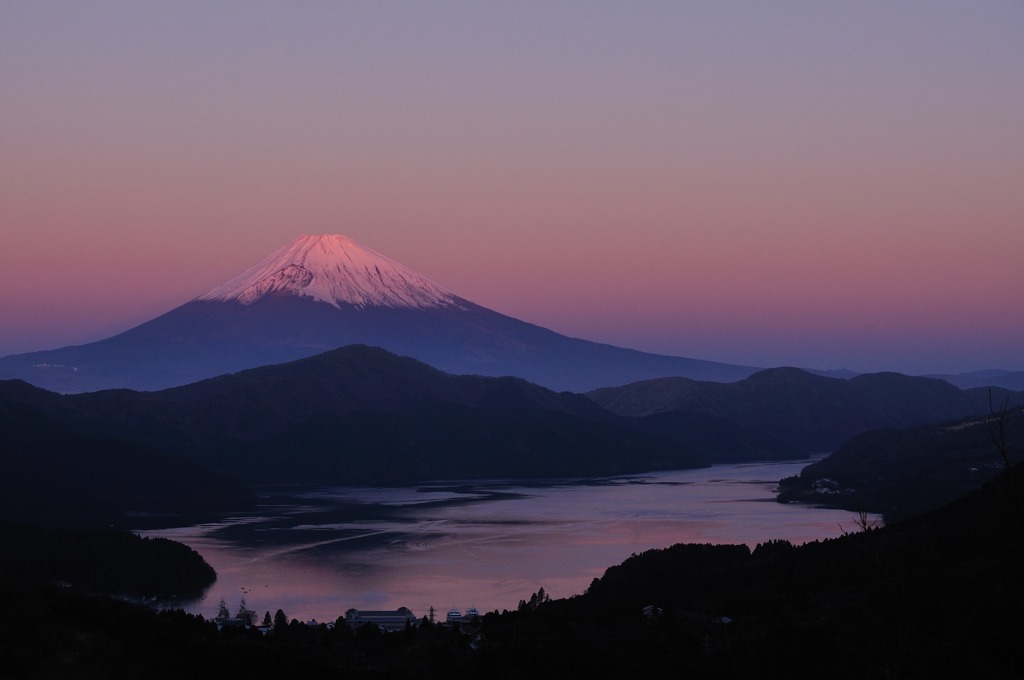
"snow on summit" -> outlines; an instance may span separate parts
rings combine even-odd
[[[283,293],[307,297],[339,307],[343,305],[427,308],[460,305],[458,297],[402,265],[341,235],[303,235],[290,244],[281,248],[238,276],[197,299],[203,301],[237,301],[248,305],[270,294]]]

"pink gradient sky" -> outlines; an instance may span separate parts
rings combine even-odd
[[[140,323],[208,291],[301,233],[345,233],[479,304],[568,334],[645,350],[747,364],[928,372],[1024,367],[1024,4],[1016,2],[565,2],[485,3],[273,2],[73,3],[11,0],[0,4],[0,355],[96,340]]]

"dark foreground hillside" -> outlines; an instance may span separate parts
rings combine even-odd
[[[670,677],[723,678],[1012,678],[1024,672],[1024,577],[1024,468],[1018,465],[979,491],[934,512],[880,529],[859,528],[852,517],[847,536],[797,547],[779,541],[757,546],[680,545],[632,556],[593,582],[586,595],[550,602],[539,592],[512,612],[486,614],[479,625],[458,629],[426,625],[386,636],[369,627],[352,634],[344,627],[309,626],[278,616],[280,623],[271,634],[227,628],[218,633],[213,624],[180,612],[159,614],[113,601],[77,598],[58,592],[4,586],[0,596],[0,653],[5,677],[149,677],[153,678],[250,677],[378,677],[595,678],[655,674]]]
[[[852,517],[847,537],[795,547],[783,542],[758,546],[750,555],[744,546],[676,546],[635,556],[610,570],[581,597],[547,604],[531,614],[505,617],[498,653],[514,668],[518,658],[535,658],[530,664],[577,674],[680,671],[696,677],[798,677],[862,678],[1019,677],[1024,668],[1024,650],[1019,643],[1024,632],[1024,469],[1019,466],[978,492],[937,511],[882,529],[861,531]],[[664,611],[659,619],[642,621],[641,610],[651,604]],[[571,643],[556,649],[545,642],[551,636],[570,635]]]

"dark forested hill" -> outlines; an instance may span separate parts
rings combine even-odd
[[[853,438],[828,457],[804,468],[798,476],[782,480],[779,500],[810,502],[884,513],[889,520],[904,518],[942,505],[978,487],[1004,469],[1007,462],[991,436],[999,431],[992,415],[915,428],[874,430]],[[1006,411],[1004,433],[1006,455],[1010,464],[1024,460],[1024,411],[1018,408]]]
[[[67,409],[64,398],[15,380],[0,383],[0,582],[41,585],[59,582],[76,592],[145,595],[197,595],[215,580],[214,570],[194,551],[170,540],[139,538],[123,529],[198,521],[212,514],[253,504],[256,495],[238,482],[189,461],[174,457],[156,448],[113,437],[98,436],[93,430],[51,417],[43,409]]]
[[[707,414],[724,418],[748,429],[808,452],[832,450],[854,435],[883,427],[904,427],[944,421],[988,412],[987,392],[981,391],[963,391],[941,380],[890,373],[865,374],[848,379],[824,377],[793,368],[779,368],[759,372],[743,380],[726,384],[694,381],[682,378],[668,378],[645,381],[619,387],[596,390],[586,394],[600,405],[618,414],[638,417],[669,413]],[[1018,403],[1022,397],[1017,393],[1014,398]]]
[[[79,592],[143,596],[173,595],[182,596],[197,596],[216,579],[215,572],[198,553],[182,544],[163,538],[142,538],[129,532],[47,528],[35,525],[0,521],[0,542],[5,546],[0,561],[0,582],[28,584],[54,584]]]
[[[639,430],[684,443],[692,447],[712,463],[746,462],[760,460],[791,460],[809,457],[806,452],[797,447],[738,424],[724,417],[703,413],[693,413],[682,411],[671,411],[624,419],[630,426]]]
[[[358,484],[401,484],[429,478],[497,476],[532,477],[602,475],[708,465],[706,461],[683,443],[635,430],[581,395],[554,392],[518,379],[450,375],[417,361],[365,346],[351,346],[291,363],[250,370],[160,392],[143,393],[123,390],[64,396],[33,390],[22,402],[60,424],[99,438],[112,438],[161,449],[248,483],[289,482]]]
[[[152,521],[154,516],[195,516],[248,506],[256,497],[240,483],[196,463],[176,457],[152,445],[142,444],[116,436],[110,427],[99,427],[94,423],[83,424],[83,416],[62,397],[16,381],[2,381],[0,389],[0,518],[66,527],[140,526]],[[60,418],[48,414],[44,409],[61,414]],[[130,521],[126,513],[135,514]]]

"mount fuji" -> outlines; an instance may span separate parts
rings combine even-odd
[[[680,376],[698,380],[735,381],[752,374],[755,368],[636,351],[565,336],[484,308],[447,290],[389,258],[340,235],[303,235],[221,286],[154,319],[108,339],[87,344],[0,358],[0,378],[20,378],[45,389],[70,393],[115,388],[157,390],[249,368],[295,360],[353,343],[378,346],[394,353],[413,357],[449,373],[493,376],[514,375],[555,390],[583,391],[657,377]]]

